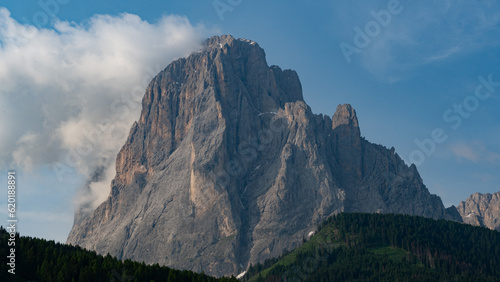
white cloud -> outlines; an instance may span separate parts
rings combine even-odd
[[[15,166],[25,169],[32,169],[59,164],[58,177],[65,177],[68,169],[75,169],[89,179],[99,167],[105,171],[97,183],[91,184],[91,194],[85,196],[95,207],[109,191],[110,180],[114,177],[114,165],[116,155],[123,144],[132,124],[139,116],[141,99],[151,78],[173,60],[187,55],[199,47],[207,31],[201,26],[192,26],[185,17],[165,16],[156,23],[149,23],[134,15],[125,13],[117,16],[97,15],[84,24],[57,20],[52,28],[39,28],[22,25],[12,18],[8,9],[0,8],[0,128],[3,134],[0,143],[0,167]]]
[[[37,158],[29,153],[34,150],[36,151],[37,144],[39,143],[39,135],[30,133],[26,133],[20,137],[16,145],[17,147],[15,151],[14,151],[12,155],[15,163],[23,167],[28,170],[32,170],[34,161],[33,158]]]
[[[458,46],[454,46],[446,50],[442,51],[442,53],[429,56],[424,58],[423,63],[424,64],[440,61],[445,60],[449,58],[455,54],[459,52],[460,52],[461,48]]]
[[[464,159],[470,161],[475,162],[479,161],[480,157],[480,153],[472,147],[463,143],[459,143],[452,146],[451,149],[454,155],[460,159]]]
[[[476,163],[481,162],[487,162],[493,164],[500,162],[500,154],[496,152],[492,151],[485,147],[484,143],[476,140],[468,144],[464,142],[462,142],[451,145],[450,149],[453,154],[457,159],[462,161],[464,160]]]
[[[109,187],[111,182],[115,176],[115,169],[114,165],[110,165],[112,166],[105,167],[103,172],[98,172],[100,175],[99,180],[91,182],[83,189],[79,190],[77,196],[74,201],[75,206],[82,208],[84,212],[90,212],[106,200],[109,194]]]

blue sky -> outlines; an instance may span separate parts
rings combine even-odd
[[[0,158],[0,181],[5,183],[8,169],[16,169],[18,177],[18,207],[19,229],[22,234],[64,241],[72,225],[74,205],[83,199],[97,203],[109,193],[109,179],[113,177],[112,163],[133,121],[137,119],[140,109],[134,101],[118,116],[109,116],[109,105],[135,90],[139,94],[145,82],[171,61],[197,49],[200,39],[217,34],[228,34],[257,41],[266,51],[268,64],[296,70],[301,79],[305,99],[315,113],[332,114],[339,103],[351,103],[357,111],[362,133],[369,141],[395,148],[404,160],[416,162],[424,182],[432,193],[439,194],[446,206],[456,205],[474,192],[491,193],[500,191],[500,118],[500,83],[500,54],[500,4],[494,1],[409,1],[265,1],[261,0],[179,1],[93,1],[50,0],[45,1],[3,1],[0,16],[0,125],[2,134]],[[91,144],[88,150],[74,160],[71,155],[87,131],[92,136],[97,124],[106,119],[110,121],[102,139]],[[92,194],[78,192],[98,165],[106,166],[106,179],[92,186]],[[6,201],[0,207],[5,217]],[[62,164],[59,171],[54,170],[54,164]]]

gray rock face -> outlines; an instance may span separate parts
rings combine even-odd
[[[67,241],[103,254],[197,271],[219,276],[239,273],[249,265],[278,255],[299,245],[302,239],[328,216],[342,211],[400,213],[459,220],[459,216],[446,211],[439,197],[430,194],[414,166],[407,167],[394,150],[370,143],[361,137],[355,110],[349,105],[339,105],[332,117],[313,114],[304,101],[300,82],[295,72],[267,65],[264,52],[255,42],[226,36],[209,38],[203,50],[172,63],[152,80],[144,96],[141,117],[132,127],[128,139],[118,155],[116,163],[116,175],[109,198],[89,215],[76,221]]]
[[[470,196],[466,201],[462,201],[457,208],[464,222],[473,225],[486,227],[495,230],[500,231],[500,192],[492,194],[487,193],[487,194],[476,193]]]

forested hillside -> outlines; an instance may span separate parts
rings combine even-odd
[[[238,281],[234,278],[225,278],[219,279],[189,271],[182,271],[156,265],[148,265],[128,260],[120,261],[110,256],[101,256],[81,248],[30,237],[20,237],[16,236],[15,247],[16,266],[14,275],[7,272],[10,268],[6,263],[6,258],[9,254],[10,247],[8,243],[9,235],[4,228],[0,228],[0,257],[4,258],[0,268],[0,281],[90,281],[94,282],[105,281],[170,281],[174,282],[185,281],[189,282],[196,281]]]
[[[500,281],[500,233],[484,228],[448,221],[401,215],[363,214],[349,214],[343,213],[330,218],[322,224],[317,233],[300,247],[278,258],[250,267],[242,281],[286,281],[313,281],[378,281],[382,280],[393,281]]]
[[[242,281],[378,281],[382,280],[397,281],[500,281],[500,233],[485,228],[441,220],[435,220],[419,217],[399,215],[364,214],[347,214],[343,213],[330,218],[321,225],[315,235],[310,238],[305,238],[302,246],[277,258],[249,268]],[[16,275],[7,273],[8,266],[5,262],[0,265],[0,281],[211,281],[238,281],[234,278],[226,278],[218,279],[201,274],[131,261],[120,261],[110,256],[101,256],[81,248],[29,237],[16,237]],[[5,229],[0,228],[0,256],[5,258],[9,255],[8,234]]]

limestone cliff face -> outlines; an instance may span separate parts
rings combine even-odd
[[[281,254],[283,250],[295,248],[322,221],[332,214],[344,211],[399,213],[460,220],[458,216],[446,211],[439,197],[429,193],[414,166],[407,167],[394,150],[370,143],[361,137],[355,110],[349,105],[339,105],[332,117],[313,114],[303,99],[301,85],[296,72],[267,65],[264,52],[255,42],[226,36],[209,38],[201,51],[172,63],[152,80],[143,98],[141,118],[132,126],[128,139],[117,157],[116,174],[108,199],[84,219],[80,214],[67,241],[104,254],[109,253],[118,257],[221,275],[237,274],[249,265]]]
[[[466,201],[462,201],[457,208],[458,211],[462,217],[463,222],[474,225],[486,227],[495,230],[500,231],[500,191],[492,194],[487,193],[487,194],[476,193],[470,196]]]

